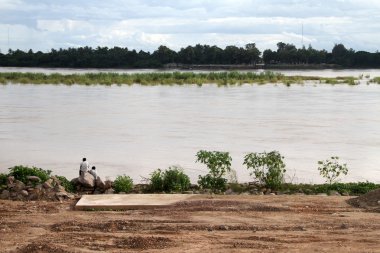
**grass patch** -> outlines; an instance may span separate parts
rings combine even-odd
[[[280,73],[268,71],[259,73],[251,72],[245,72],[232,71],[228,72],[211,72],[205,73],[183,72],[174,72],[164,73],[160,72],[144,73],[134,73],[130,74],[122,73],[96,73],[74,74],[63,74],[55,73],[51,74],[35,73],[22,73],[16,72],[4,73],[0,73],[0,84],[16,83],[21,84],[46,84],[57,85],[62,84],[67,85],[71,85],[75,84],[88,86],[93,85],[127,85],[138,84],[146,86],[161,85],[177,85],[192,84],[200,86],[204,84],[211,83],[221,86],[250,84],[282,83],[288,86],[295,84],[302,84],[306,81],[317,81],[321,83],[332,84],[343,84],[356,85],[358,78],[352,77],[340,77],[332,78],[309,76],[286,76]],[[379,78],[373,78],[376,82],[380,82]]]
[[[361,195],[373,190],[380,188],[380,184],[377,184],[369,182],[360,182],[354,183],[345,183],[323,184],[290,184],[288,183],[282,184],[279,190],[283,192],[291,194],[301,192],[310,195],[322,193],[326,193],[327,194],[331,191],[336,191],[341,194],[356,195]]]

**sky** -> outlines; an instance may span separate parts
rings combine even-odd
[[[374,52],[380,48],[380,0],[216,0],[70,0],[0,0],[0,51],[5,54],[9,48],[47,52],[53,49],[88,46],[95,47],[120,47],[153,52],[161,44],[175,50],[191,45],[201,44],[216,45],[223,48],[228,45],[244,46],[249,43],[255,43],[260,50],[275,49],[278,42],[291,43],[298,47],[312,45],[313,48],[331,50],[336,43],[342,43],[348,48],[352,48],[357,51],[362,50]]]

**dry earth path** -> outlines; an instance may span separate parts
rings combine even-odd
[[[269,196],[225,196],[196,195],[192,198],[169,207],[147,209],[116,211],[73,211],[75,202],[23,202],[0,200],[0,252],[161,252],[346,252],[380,252],[380,213],[367,211],[350,206],[345,201],[351,197],[297,196],[293,195]]]

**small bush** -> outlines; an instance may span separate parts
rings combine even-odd
[[[228,152],[211,151],[201,150],[196,153],[197,158],[196,162],[200,162],[206,165],[209,171],[209,173],[204,176],[199,175],[198,185],[204,189],[210,189],[214,192],[221,191],[225,191],[226,187],[227,179],[223,177],[231,170],[231,163],[232,159]]]
[[[34,167],[28,167],[20,165],[19,166],[15,166],[11,168],[9,168],[10,171],[9,176],[14,176],[17,180],[21,181],[26,184],[28,181],[27,177],[30,176],[36,176],[40,178],[42,182],[44,182],[48,179],[50,178],[51,170],[45,170],[40,168]]]
[[[370,191],[380,188],[380,185],[378,184],[367,182],[362,182],[354,183],[344,183],[322,184],[291,184],[287,183],[282,185],[279,190],[291,193],[302,192],[306,194],[328,193],[331,191],[336,191],[341,194],[346,193],[350,195],[360,195],[368,193]]]
[[[184,173],[182,168],[175,166],[173,166],[164,171],[158,169],[151,174],[150,183],[150,187],[151,191],[155,192],[159,192],[163,191],[168,192],[180,192],[188,190],[190,186],[190,180],[188,176]]]
[[[8,175],[1,173],[0,174],[0,186],[8,184],[7,183],[7,181]]]
[[[226,183],[227,185],[227,179],[223,178],[215,178],[210,175],[211,174],[207,174],[204,176],[199,176],[198,185],[203,189],[211,189],[213,192],[224,191],[227,189]]]
[[[65,177],[63,176],[56,176],[58,175],[54,176],[59,180],[61,184],[65,189],[68,192],[75,192],[76,190],[75,186]]]
[[[188,190],[190,186],[190,180],[188,176],[184,173],[182,168],[174,166],[175,167],[169,167],[163,174],[163,185],[164,191],[169,192],[173,191],[176,192],[180,192]]]
[[[156,169],[151,175],[149,180],[150,182],[149,187],[152,192],[162,192],[163,190],[163,174],[161,170],[162,169]]]
[[[251,153],[246,155],[244,159],[244,163],[243,164],[247,166],[247,169],[252,171],[250,174],[254,176],[260,183],[272,189],[279,189],[284,182],[285,164],[283,161],[283,156],[277,151],[272,151],[268,153],[265,152],[261,153]]]
[[[347,175],[348,171],[346,164],[340,164],[339,161],[339,157],[335,156],[334,156],[330,158],[332,159],[328,159],[324,161],[318,161],[318,169],[320,173],[321,176],[325,178],[327,183],[331,184],[338,181],[338,177],[342,174]]]
[[[133,187],[133,180],[128,176],[125,175],[121,176],[117,176],[117,177],[113,183],[113,187],[116,193],[123,192],[127,193],[131,191]]]

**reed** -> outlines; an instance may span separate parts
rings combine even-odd
[[[380,84],[380,77],[376,77],[372,79],[371,78],[371,82],[375,83]],[[1,81],[1,77],[0,79]]]
[[[96,73],[74,74],[63,74],[55,73],[51,74],[35,73],[21,73],[17,72],[5,73],[0,73],[0,84],[7,84],[11,83],[22,84],[47,84],[60,85],[58,84],[71,85],[75,84],[82,85],[128,85],[137,84],[149,86],[154,85],[177,85],[194,84],[200,86],[204,84],[216,84],[220,86],[250,84],[265,84],[272,83],[276,84],[281,83],[289,86],[292,84],[302,84],[306,81],[315,81],[320,83],[333,84],[343,84],[356,85],[358,78],[352,77],[341,77],[331,78],[311,76],[286,76],[280,73],[272,72],[268,71],[259,73],[231,71],[229,72],[213,72],[205,73],[183,72],[172,72],[134,73],[130,74],[122,73]],[[380,83],[380,78],[374,78],[372,81]]]

